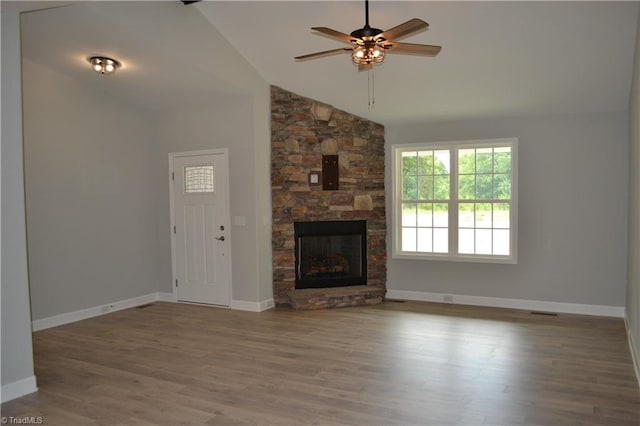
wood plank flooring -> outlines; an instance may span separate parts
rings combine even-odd
[[[569,315],[543,316],[521,311],[412,302],[386,302],[379,305],[305,312],[280,307],[261,314],[182,304],[156,303],[34,333],[34,350],[39,392],[2,405],[2,416],[42,416],[46,425],[471,425],[640,425],[640,396],[622,320]]]

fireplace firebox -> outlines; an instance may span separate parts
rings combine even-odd
[[[367,244],[366,240],[367,226],[365,219],[354,221],[334,221],[294,222],[295,246],[295,268],[296,274],[295,289],[351,286],[367,284]]]

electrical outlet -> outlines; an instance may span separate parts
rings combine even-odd
[[[452,303],[453,301],[453,296],[449,295],[444,295],[443,297],[443,301],[448,303]]]

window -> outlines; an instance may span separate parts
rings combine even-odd
[[[185,193],[210,193],[214,192],[214,170],[213,165],[208,165],[204,166],[189,166],[185,167],[184,172],[185,176],[184,180],[185,184]]]
[[[397,145],[393,147],[394,211],[394,243],[393,256],[397,258],[407,258],[516,263],[517,138],[492,140],[453,142],[413,145]]]

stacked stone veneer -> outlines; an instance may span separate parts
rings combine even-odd
[[[271,93],[272,121],[272,165],[271,170],[273,221],[273,281],[275,302],[304,308],[333,307],[381,301],[385,294],[386,274],[386,230],[384,174],[384,126],[333,108],[327,105],[272,86]],[[301,293],[308,290],[295,290],[294,221],[318,221],[323,220],[367,220],[368,265],[367,288],[371,288],[371,294],[363,296],[362,286],[353,288],[353,298],[349,296],[349,287],[342,287],[339,291],[339,301],[328,292],[324,299],[318,292],[310,291],[313,301],[307,306],[299,301]],[[322,189],[322,155],[339,155],[339,190],[327,191]],[[320,174],[320,185],[309,184],[309,176],[312,172]],[[294,291],[299,302],[294,304]]]

